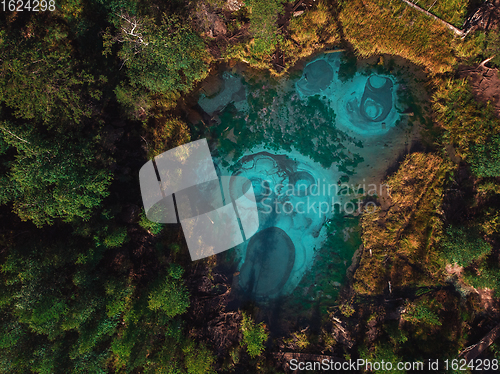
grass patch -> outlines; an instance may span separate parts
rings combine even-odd
[[[325,1],[319,1],[317,5],[312,9],[297,17],[291,17],[288,28],[289,36],[282,44],[282,48],[285,55],[285,70],[294,66],[297,60],[308,56],[319,50],[336,43],[340,41],[340,36],[338,28],[335,22],[335,18],[329,4]]]
[[[469,3],[469,0],[421,0],[415,1],[416,5],[417,5],[458,28],[461,28],[464,22],[467,15],[467,11]]]
[[[340,19],[346,39],[353,45],[360,56],[367,57],[384,53],[401,56],[418,65],[427,67],[433,73],[443,73],[451,70],[456,61],[453,55],[453,34],[442,25],[400,1],[380,0],[350,0],[342,2],[342,10],[340,14]]]
[[[388,281],[392,282],[392,288],[408,286],[413,287],[421,287],[439,283],[440,279],[440,266],[437,251],[432,250],[442,237],[442,220],[436,212],[441,210],[443,188],[451,165],[439,157],[432,154],[414,153],[407,157],[396,173],[385,182],[390,186],[392,205],[386,212],[378,208],[370,212],[364,213],[362,219],[362,238],[364,249],[360,264],[354,276],[354,287],[357,292],[363,294],[381,294],[388,286]]]
[[[475,99],[470,86],[466,80],[457,80],[451,79],[436,83],[437,88],[433,98],[433,108],[437,113],[437,122],[446,129],[445,140],[454,145],[457,155],[471,163],[473,171],[477,176],[497,176],[500,169],[500,158],[497,147],[499,143],[499,120],[495,115],[491,105],[484,105]]]

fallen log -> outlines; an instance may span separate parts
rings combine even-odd
[[[459,357],[463,357],[468,362],[476,358],[494,342],[500,335],[500,323],[487,334],[477,343],[473,345],[468,347],[461,352],[460,351]]]

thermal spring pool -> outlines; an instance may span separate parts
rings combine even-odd
[[[235,69],[225,71],[218,76],[218,89],[203,87],[198,104],[214,121],[207,134],[214,161],[221,176],[245,176],[253,186],[259,214],[259,228],[256,234],[229,252],[238,266],[234,283],[239,294],[261,303],[291,295],[311,302],[320,298],[333,301],[346,277],[346,271],[351,264],[353,255],[360,244],[358,220],[369,195],[383,196],[387,191],[382,184],[384,173],[408,147],[418,134],[417,126],[412,126],[404,113],[409,106],[403,99],[409,94],[401,82],[405,78],[397,77],[379,65],[367,65],[347,77],[341,73],[347,62],[340,52],[318,55],[306,64],[302,70],[280,80],[245,78],[246,74]]]

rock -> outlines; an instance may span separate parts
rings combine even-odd
[[[208,29],[207,32],[208,37],[213,38],[217,37],[218,36],[224,35],[227,33],[227,29],[225,24],[218,15],[214,13],[210,13],[206,12],[205,18]]]
[[[205,4],[201,3],[194,11],[194,16],[197,20],[201,28],[205,31],[206,35],[210,38],[214,38],[221,35],[225,35],[227,32],[227,28],[220,15],[213,11]]]
[[[220,20],[221,19],[217,17],[214,19],[213,26],[213,35],[215,36],[224,35],[227,33],[227,29],[225,23]]]
[[[243,3],[241,1],[237,0],[227,0],[226,7],[226,9],[232,12],[237,11],[243,6]]]

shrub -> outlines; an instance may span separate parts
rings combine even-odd
[[[487,288],[495,291],[495,297],[498,297],[500,293],[500,269],[491,267],[486,264],[481,264],[476,272],[469,271],[464,274],[464,278],[467,283],[471,286],[477,289],[480,288]]]
[[[189,128],[186,124],[177,118],[165,116],[161,113],[159,114],[153,113],[154,117],[150,121],[151,123],[144,127],[145,131],[145,139],[147,142],[147,149],[148,159],[151,159],[160,154],[168,150],[189,142],[191,139]]]
[[[109,248],[113,248],[122,246],[128,239],[127,231],[126,227],[119,227],[110,232],[111,233],[104,238],[104,245]]]
[[[471,168],[474,174],[479,177],[500,177],[500,136],[497,135],[491,138],[483,144],[476,144],[471,147],[471,155],[468,160],[471,166]]]
[[[243,335],[242,346],[246,345],[248,354],[253,358],[261,354],[261,353],[265,348],[264,343],[268,338],[268,334],[266,331],[265,325],[262,323],[256,324],[252,321],[251,317],[244,313],[243,314],[243,318],[241,323],[240,330]]]
[[[474,172],[486,175],[497,173],[498,151],[494,148],[498,145],[499,121],[495,116],[491,106],[485,106],[475,100],[470,86],[466,80],[450,80],[438,83],[436,92],[433,96],[433,107],[437,114],[437,120],[446,130],[445,139],[455,146],[458,156],[472,162]],[[487,163],[488,154],[495,158],[492,164]]]
[[[334,43],[341,39],[340,37],[334,16],[327,1],[317,1],[317,5],[303,14],[297,17],[292,17],[289,22],[288,30],[291,38],[287,40],[282,45],[287,61],[285,67],[292,66],[300,58],[306,57],[314,52]]]
[[[183,351],[185,358],[185,364],[188,374],[203,374],[214,373],[212,368],[214,364],[215,360],[214,356],[208,348],[203,344],[197,346],[192,342],[188,342],[183,349]]]
[[[343,304],[339,306],[339,309],[342,314],[347,317],[351,317],[355,312],[355,310],[352,306],[351,304]]]
[[[163,224],[151,221],[147,218],[143,210],[140,214],[139,225],[147,231],[151,233],[152,235],[156,235],[160,233],[163,228]]]
[[[461,266],[465,267],[469,265],[474,261],[479,259],[491,252],[491,246],[480,237],[478,232],[474,229],[462,227],[457,227],[451,226],[446,230],[446,234],[441,243],[443,257],[450,263],[456,263]]]
[[[248,0],[247,3],[249,8],[250,30],[254,37],[254,42],[250,46],[250,52],[256,59],[261,60],[270,56],[275,49],[277,44],[281,40],[281,36],[278,32],[276,25],[277,15],[282,12],[282,5],[280,0]]]
[[[170,266],[168,270],[169,274],[172,278],[177,280],[181,278],[184,272],[184,271],[183,267],[177,264],[170,264]]]
[[[421,323],[427,325],[441,326],[442,324],[437,314],[427,306],[423,303],[422,299],[412,303],[408,303],[406,306],[406,312],[402,315],[402,319],[409,322],[413,324],[419,324]]]
[[[148,299],[148,308],[155,311],[164,311],[169,318],[184,313],[190,305],[188,291],[185,285],[179,279],[173,279],[169,274],[165,279],[150,292]]]

